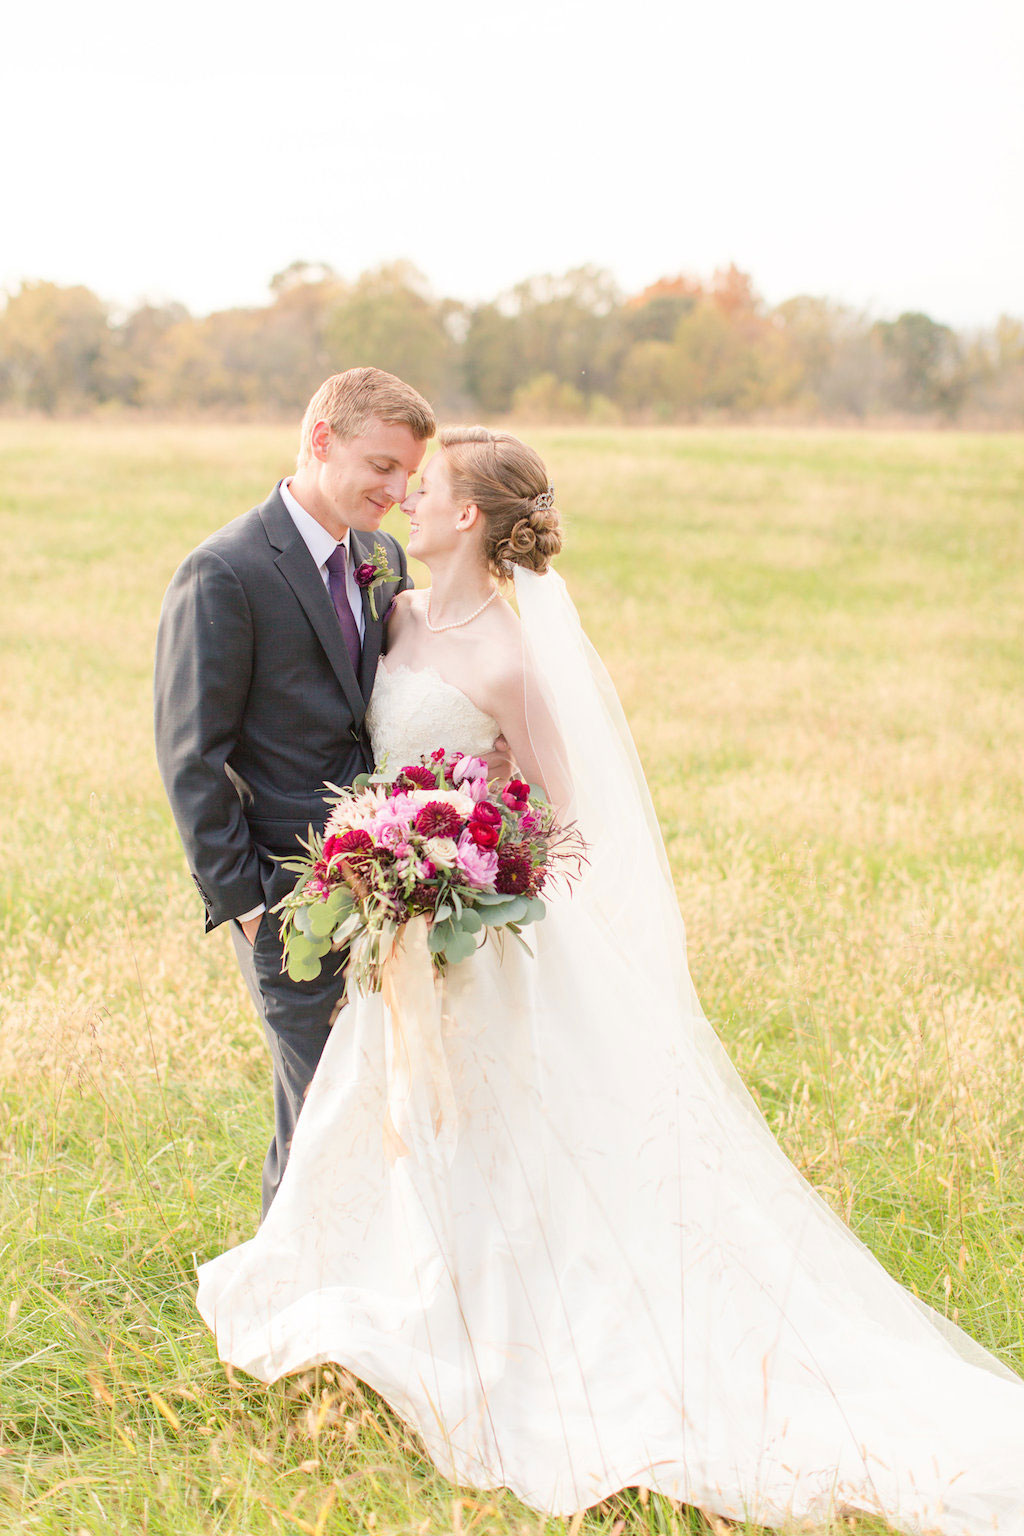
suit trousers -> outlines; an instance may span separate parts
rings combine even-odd
[[[341,1007],[346,983],[346,970],[334,951],[324,958],[322,973],[314,982],[296,982],[281,970],[282,950],[276,916],[266,912],[251,946],[237,920],[231,920],[230,930],[239,966],[262,1024],[272,1060],[275,1120],[275,1131],[266,1156],[262,1174],[262,1217],[266,1216],[283,1176],[298,1116],[327,1039],[333,1019]]]

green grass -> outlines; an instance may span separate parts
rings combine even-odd
[[[706,1009],[789,1154],[893,1271],[1010,1362],[1024,1369],[1024,1107],[1024,795],[1024,698],[1019,625],[1024,602],[1023,439],[1018,435],[583,430],[531,434],[545,454],[569,523],[562,569],[619,687],[649,772],[689,930],[691,967]],[[192,1305],[194,1264],[252,1232],[271,1107],[264,1047],[223,933],[207,938],[153,763],[150,723],[150,663],[161,594],[177,562],[204,534],[260,499],[291,462],[294,434],[278,429],[1,423],[0,792],[5,810],[0,899],[0,1071],[1,1075],[0,1529],[15,1532],[543,1532],[546,1524],[507,1495],[461,1498],[432,1471],[397,1420],[353,1381],[325,1371],[267,1390],[226,1374]],[[640,1533],[703,1529],[698,1517],[626,1493],[580,1520],[546,1522],[550,1531]]]

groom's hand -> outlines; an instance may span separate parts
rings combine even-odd
[[[254,944],[256,936],[264,915],[262,912],[245,921],[240,921],[240,925],[250,945]]]
[[[503,785],[511,777],[514,765],[508,742],[503,735],[499,735],[490,751],[483,756],[487,765],[489,782],[499,781]]]

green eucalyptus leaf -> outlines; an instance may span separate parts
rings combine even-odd
[[[291,979],[297,981],[313,981],[319,977],[321,969],[321,960],[319,956],[314,955],[302,958],[290,954],[287,963],[287,972]]]
[[[332,935],[332,941],[335,947],[338,947],[350,939],[358,932],[362,925],[362,919],[359,912],[352,910]]]
[[[352,909],[353,904],[351,894],[347,887],[337,887],[327,899],[316,903],[308,909],[311,936],[320,937],[333,933],[341,921]]]
[[[428,948],[431,953],[437,954],[447,950],[447,946],[453,937],[455,931],[450,921],[432,924],[428,938]]]
[[[491,904],[485,914],[485,920],[489,926],[499,926],[522,921],[526,914],[527,908],[527,902],[525,898],[519,896],[503,897],[501,905]]]
[[[294,924],[296,931],[308,939],[312,939],[314,935],[312,924],[311,910],[309,906],[304,905],[294,909]]]
[[[460,917],[456,920],[455,925],[459,931],[468,934],[474,934],[480,931],[484,925],[484,919],[478,911],[470,907],[464,907]]]
[[[476,944],[472,936],[456,931],[446,942],[444,948],[445,958],[449,964],[454,964],[469,958],[475,952]]]

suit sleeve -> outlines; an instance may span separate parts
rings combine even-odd
[[[155,673],[155,724],[158,765],[194,881],[206,905],[208,930],[259,905],[264,899],[259,863],[236,791],[225,768],[238,739],[251,677],[254,638],[252,618],[242,586],[226,562],[210,550],[198,549],[180,566],[165,596],[158,632]]]

